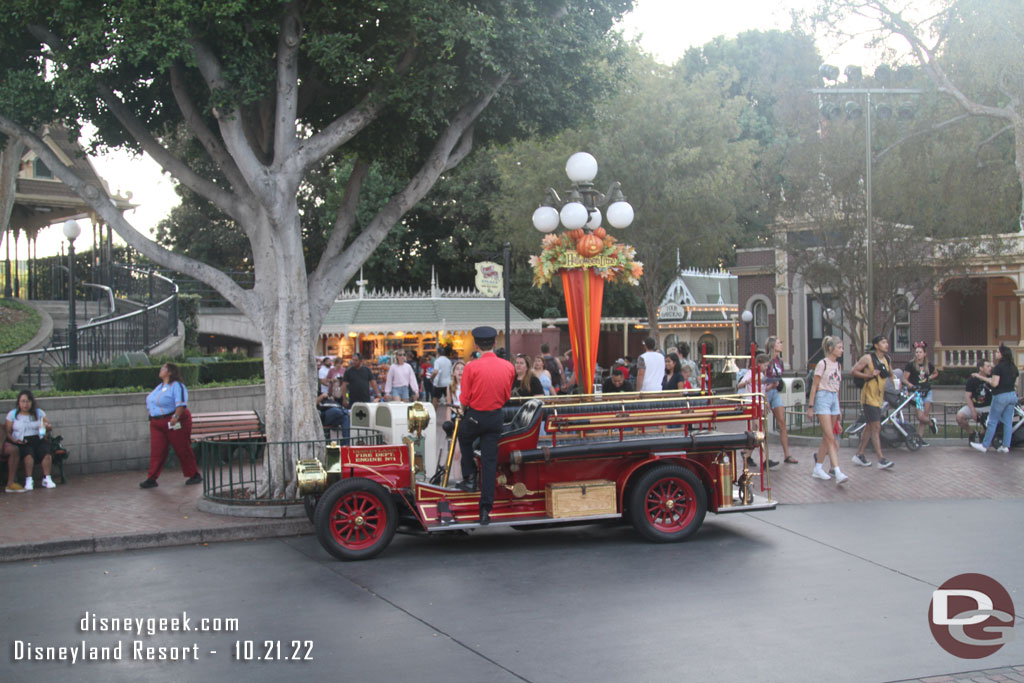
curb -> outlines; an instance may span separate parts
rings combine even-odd
[[[168,547],[204,543],[249,540],[311,534],[313,529],[306,518],[259,523],[243,524],[226,527],[152,532],[32,543],[0,545],[0,562],[8,562],[39,559],[81,554],[101,553],[160,547]]]

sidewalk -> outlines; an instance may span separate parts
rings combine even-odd
[[[307,519],[276,519],[224,516],[200,511],[197,506],[203,486],[186,486],[179,470],[167,470],[156,489],[142,490],[137,485],[146,476],[142,471],[74,476],[66,485],[19,494],[0,493],[0,561],[33,559],[63,555],[285,536],[312,533]],[[977,453],[963,441],[936,444],[912,453],[903,448],[886,450],[885,455],[896,464],[889,470],[856,466],[851,461],[854,448],[841,448],[840,465],[851,479],[842,486],[812,478],[813,458],[809,440],[794,440],[792,454],[800,461],[798,465],[781,464],[769,473],[774,498],[782,505],[883,500],[1024,498],[1024,451],[1017,450],[1009,454]],[[782,460],[781,447],[773,442],[769,448],[773,459]]]
[[[70,476],[67,483],[54,489],[37,488],[29,493],[0,493],[0,562],[86,553],[297,535],[313,532],[307,519],[276,519],[224,516],[200,511],[196,504],[202,496],[202,486],[186,486],[179,470],[165,470],[157,488],[144,490],[137,485],[147,476],[142,471]]]

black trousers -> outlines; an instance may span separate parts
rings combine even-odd
[[[477,468],[474,458],[473,444],[476,439],[480,438],[481,470],[479,477],[481,494],[480,499],[480,507],[488,510],[492,509],[495,493],[496,471],[498,448],[498,440],[503,428],[502,410],[478,411],[471,408],[466,408],[460,424],[458,438],[461,454],[461,466],[464,479],[477,474]]]

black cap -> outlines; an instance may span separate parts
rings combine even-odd
[[[495,328],[488,326],[480,326],[473,329],[471,333],[475,341],[479,341],[483,342],[492,341],[496,338],[497,332]]]
[[[886,335],[880,334],[872,338],[871,343],[872,347],[876,345],[881,341],[887,338]]]

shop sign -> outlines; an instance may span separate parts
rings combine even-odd
[[[475,282],[476,289],[485,296],[490,297],[497,297],[502,293],[503,283],[503,267],[497,263],[491,262],[479,262],[475,264],[476,271]]]

